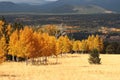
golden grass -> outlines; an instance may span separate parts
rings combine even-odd
[[[59,57],[59,64],[50,64],[51,62],[55,62],[55,58],[49,58],[49,65],[38,65],[40,66],[35,65],[31,65],[25,66],[27,65],[23,62],[21,63],[11,62],[6,62],[0,65],[0,80],[120,80],[120,55],[103,55],[99,56],[102,58],[102,64],[100,65],[90,65],[88,62],[88,57],[90,57],[86,54],[80,54],[82,55],[76,54],[66,54],[68,55],[63,55],[63,57]]]

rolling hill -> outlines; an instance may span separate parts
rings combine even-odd
[[[21,2],[21,4],[10,2],[0,2],[0,13],[17,12],[32,12],[37,13],[35,12],[40,13],[66,13],[81,14],[88,14],[103,13],[119,13],[120,11],[120,1],[118,0],[113,0],[115,1],[111,0],[57,0],[59,1],[49,2],[43,5],[39,5],[23,4]]]

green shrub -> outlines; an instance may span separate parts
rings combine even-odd
[[[101,59],[100,57],[99,59],[99,53],[97,49],[93,49],[90,53],[89,59],[88,60],[90,64],[102,64],[100,63]]]

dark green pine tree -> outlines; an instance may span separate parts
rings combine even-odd
[[[90,55],[88,60],[90,64],[101,64],[101,61],[100,63],[101,59],[100,57],[99,59],[99,55],[100,55],[97,49],[93,49],[90,53],[89,55]]]

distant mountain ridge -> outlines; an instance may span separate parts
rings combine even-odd
[[[0,13],[13,12],[31,12],[46,13],[68,13],[83,14],[87,14],[102,13],[115,13],[113,12],[119,13],[120,11],[120,1],[118,0],[59,0],[54,2],[53,2],[42,5],[38,5],[22,4],[21,2],[21,4],[10,2],[3,2],[5,1],[0,2]]]

